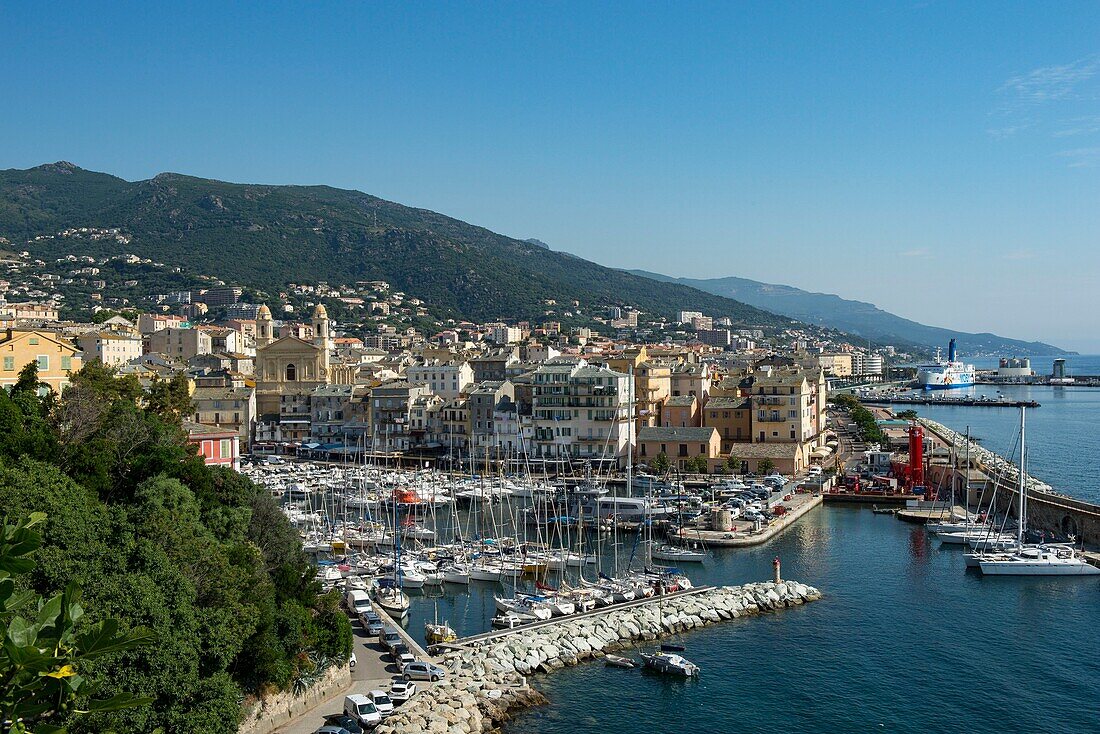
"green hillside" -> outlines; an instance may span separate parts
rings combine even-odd
[[[343,284],[361,280],[386,280],[398,289],[428,302],[438,313],[477,320],[539,318],[545,310],[544,300],[579,301],[583,307],[630,304],[652,314],[671,316],[679,309],[692,309],[758,326],[780,326],[791,321],[736,301],[682,285],[657,282],[549,250],[541,245],[514,239],[430,211],[403,206],[364,193],[321,186],[279,186],[235,184],[168,173],[135,183],[59,162],[30,169],[0,171],[0,234],[17,246],[28,239],[72,227],[117,227],[134,237],[126,251],[237,284],[277,292],[291,282]],[[26,246],[44,259],[69,254],[73,243],[58,239],[37,242]],[[81,242],[82,254],[111,255],[121,252],[117,242]]]

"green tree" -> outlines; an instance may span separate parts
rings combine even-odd
[[[665,452],[661,452],[656,455],[650,463],[650,467],[657,475],[662,475],[668,472],[671,467],[671,463],[668,456]]]
[[[757,462],[757,474],[768,475],[775,471],[776,468],[774,463],[770,458],[766,457]]]
[[[915,420],[918,416],[917,410],[912,409],[907,409],[897,413],[896,416],[897,418],[905,420]]]
[[[17,579],[35,568],[31,555],[42,546],[42,536],[33,528],[47,519],[43,513],[35,513],[12,524],[5,516],[0,541],[0,620],[5,630],[0,649],[0,720],[14,722],[11,732],[45,734],[65,731],[64,724],[70,718],[146,705],[151,701],[128,693],[118,693],[107,698],[95,698],[98,688],[86,678],[87,668],[97,659],[150,644],[155,638],[147,631],[140,628],[121,633],[118,619],[108,618],[92,625],[83,624],[84,613],[78,588],[72,583],[62,592],[46,599],[25,588],[17,588]]]
[[[724,464],[725,468],[728,473],[735,474],[740,473],[741,467],[741,459],[731,452],[726,458]]]

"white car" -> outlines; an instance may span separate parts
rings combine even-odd
[[[371,699],[365,695],[359,694],[354,694],[345,697],[344,706],[344,712],[365,727],[372,727],[381,722],[382,717],[377,708]]]
[[[392,713],[394,709],[394,704],[385,692],[379,689],[375,689],[370,691],[367,695],[372,701],[380,714],[384,718]]]
[[[388,696],[392,702],[397,703],[406,701],[413,697],[417,692],[417,687],[415,682],[407,681],[400,677],[393,678]]]
[[[808,472],[808,476],[819,476],[823,474],[823,470],[821,466],[814,465],[809,467]]]

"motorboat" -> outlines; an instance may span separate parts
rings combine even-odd
[[[497,610],[501,612],[512,612],[524,615],[532,616],[539,620],[548,620],[554,615],[551,608],[543,603],[541,598],[520,595],[510,598],[494,597]]]
[[[699,667],[679,654],[661,651],[656,651],[652,653],[641,653],[643,664],[648,668],[657,672],[685,677],[693,677],[698,676],[700,671]]]
[[[442,567],[441,572],[444,582],[458,584],[469,584],[471,579],[470,568],[463,564],[455,564]]]

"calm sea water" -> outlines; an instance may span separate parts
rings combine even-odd
[[[729,584],[768,578],[773,556],[782,558],[784,576],[818,586],[827,597],[802,608],[723,624],[681,637],[688,657],[704,669],[698,681],[672,680],[637,670],[625,671],[591,663],[535,679],[552,704],[523,713],[507,727],[508,734],[604,734],[622,731],[669,732],[772,732],[789,730],[835,732],[1100,732],[1100,579],[987,578],[965,570],[960,550],[929,538],[922,529],[863,509],[829,506],[815,511],[778,539],[756,549],[716,551],[713,561],[691,572],[697,583]],[[1029,453],[1032,473],[1070,494],[1100,502],[1100,477],[1094,462],[1100,448],[1100,389],[1003,387],[1004,397],[1039,400],[1043,407],[1029,412]],[[929,407],[918,412],[962,431],[967,427],[991,450],[1011,454],[1018,430],[1018,412],[1009,409]],[[1100,374],[1100,357],[1068,358],[1070,374]],[[1033,358],[1033,369],[1048,373],[1050,358]],[[997,388],[979,387],[973,393],[995,395]]]
[[[718,551],[718,557],[692,575],[701,583],[737,583],[768,578],[773,555],[782,557],[784,576],[819,586],[827,597],[797,609],[725,623],[680,637],[688,657],[703,668],[698,681],[679,681],[637,670],[618,670],[591,663],[534,679],[552,704],[525,712],[507,727],[508,734],[602,734],[632,731],[659,732],[1100,732],[1100,698],[1094,693],[1100,678],[1100,580],[989,579],[965,570],[959,549],[930,540],[922,529],[864,509],[823,507],[806,517],[784,535],[757,549]]]

